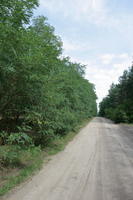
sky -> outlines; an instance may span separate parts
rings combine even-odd
[[[40,0],[40,5],[34,13],[35,16],[42,15],[47,16],[49,24],[55,27],[55,34],[60,36],[63,42],[63,56],[69,56],[73,62],[79,62],[86,65],[86,69],[85,78],[91,82],[95,84],[96,91],[98,98],[99,103],[108,93],[111,83],[118,83],[118,78],[122,75],[124,70],[128,69],[132,65],[133,55],[133,0]]]

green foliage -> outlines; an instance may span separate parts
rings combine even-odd
[[[103,100],[100,104],[100,110],[99,115],[107,117],[113,120],[117,123],[123,122],[127,122],[132,123],[133,121],[133,65],[128,71],[124,71],[123,75],[119,78],[119,83],[115,85],[113,83],[109,91],[109,93],[107,97],[103,99]]]
[[[0,148],[0,167],[3,166],[7,166],[5,167],[10,166],[15,166],[19,165],[19,155],[18,151],[14,148],[15,149],[11,149],[11,148],[7,146],[6,148]]]
[[[27,165],[31,165],[37,155],[38,157],[40,153],[41,155],[41,151],[40,147],[37,147],[31,146],[27,148],[20,148],[20,146],[16,145],[5,145],[0,147],[0,168],[3,167],[23,167]]]
[[[1,131],[0,134],[0,145],[2,145],[6,144],[8,136],[8,133],[4,131]]]
[[[8,144],[13,145],[25,146],[32,145],[32,141],[31,137],[29,137],[26,133],[20,132],[18,133],[11,133],[8,138],[7,141]]]
[[[10,26],[10,25],[16,28],[21,28],[24,24],[28,24],[31,16],[32,16],[33,12],[33,9],[38,5],[38,1],[36,0],[12,0],[8,1],[4,0],[1,0],[0,3],[0,16],[2,23],[5,23]]]
[[[33,147],[33,146],[27,149],[19,149],[13,146],[10,146],[6,145],[4,146],[0,146],[0,168],[2,172],[2,176],[0,178],[1,187],[0,188],[0,196],[4,195],[6,193],[10,190],[15,186],[23,181],[28,177],[34,173],[36,169],[37,170],[40,169],[44,159],[43,157],[43,153],[40,148],[41,147]],[[3,181],[4,179],[4,183]]]
[[[18,0],[4,1],[4,0],[0,2],[1,6],[1,19],[2,23],[0,25],[0,82],[0,114],[1,112],[0,128],[1,132],[3,131],[7,132],[9,136],[7,142],[14,145],[29,145],[31,142],[31,137],[34,145],[41,145],[45,146],[58,135],[62,136],[73,130],[76,125],[81,121],[96,115],[96,97],[94,85],[92,84],[84,78],[85,66],[78,63],[73,63],[67,58],[63,58],[62,53],[62,43],[61,38],[55,35],[53,26],[49,25],[45,17],[38,17],[32,20],[31,19],[34,8],[38,5],[37,0],[28,0],[22,1]],[[0,136],[2,138],[2,142],[4,145],[6,136]]]

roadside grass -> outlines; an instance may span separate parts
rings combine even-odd
[[[62,137],[58,137],[49,144],[50,145],[43,150],[46,151],[48,155],[53,155],[59,152],[60,151],[64,150],[66,146],[69,142],[73,140],[73,138],[77,135],[81,128],[85,127],[89,122],[91,119],[86,120],[82,121],[82,123],[75,127],[74,130],[63,136]]]
[[[2,166],[0,170],[1,174],[0,183],[0,196],[2,196],[17,185],[24,181],[26,178],[33,174],[36,170],[41,168],[43,161],[43,153],[40,148],[36,147],[34,147],[24,150],[20,150],[17,155],[17,163],[12,162],[7,166]],[[12,153],[15,153],[13,148]],[[6,152],[6,147],[5,150]],[[2,148],[1,146],[0,148]],[[8,150],[8,147],[7,148]]]
[[[126,126],[133,127],[133,123],[118,123],[121,125]]]
[[[88,124],[91,119],[87,120],[85,120],[72,131],[62,137],[57,136],[48,146],[41,150],[41,148],[39,147],[34,147],[34,146],[27,149],[23,149],[17,150],[17,154],[15,154],[16,152],[16,148],[14,151],[14,147],[6,146],[0,146],[0,161],[1,163],[1,158],[3,155],[3,151],[8,154],[14,156],[11,161],[9,161],[8,165],[6,165],[2,166],[0,163],[0,196],[4,195],[12,189],[19,184],[24,181],[32,175],[38,170],[42,168],[43,163],[49,160],[49,156],[57,153],[60,151],[64,150],[66,145],[75,137],[81,128]]]
[[[133,126],[133,123],[126,123],[126,125],[131,126]]]

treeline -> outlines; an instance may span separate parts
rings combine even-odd
[[[0,138],[0,143],[3,145],[9,142],[13,144],[27,144],[32,142],[36,145],[45,145],[57,135],[64,135],[73,129],[80,122],[85,119],[95,116],[97,112],[96,103],[96,97],[94,85],[84,78],[84,74],[85,66],[78,63],[73,63],[67,58],[63,58],[62,53],[62,42],[60,38],[55,35],[53,26],[49,25],[45,17],[38,17],[32,20],[33,10],[38,6],[38,2],[35,0],[11,0],[9,1],[1,0],[0,5],[0,76],[0,129],[1,133]]]
[[[115,121],[116,123],[123,122],[133,123],[133,66],[128,70],[124,71],[123,75],[119,78],[119,83],[117,84],[112,84],[111,88],[110,88],[108,96],[105,98],[103,100],[100,104],[100,113],[99,111],[100,116],[106,117],[111,119]]]

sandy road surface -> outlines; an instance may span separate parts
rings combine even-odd
[[[52,158],[52,159],[37,175],[32,178],[32,180],[26,183],[21,186],[14,192],[4,199],[8,200],[133,200],[133,127],[127,126],[114,125],[109,121],[103,118],[96,118],[84,128],[80,132],[73,141],[69,143],[65,150]]]

